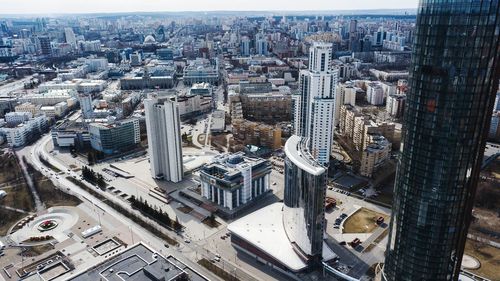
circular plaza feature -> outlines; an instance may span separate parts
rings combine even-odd
[[[74,209],[65,207],[55,207],[48,209],[48,211],[37,216],[31,221],[10,235],[11,240],[19,245],[20,244],[28,245],[31,244],[39,244],[48,243],[55,239],[56,240],[63,240],[66,236],[64,233],[71,229],[79,220],[79,215]],[[45,239],[41,239],[42,236]],[[50,236],[50,239],[46,238]]]
[[[42,232],[54,229],[55,228],[59,225],[58,224],[55,220],[51,219],[47,220],[46,220],[40,223],[37,228],[38,228],[39,231]]]

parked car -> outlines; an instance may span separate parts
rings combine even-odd
[[[384,217],[380,216],[382,217],[379,217],[376,221],[377,225],[382,225],[380,224],[384,223]]]
[[[355,238],[350,244],[353,248],[357,247],[360,243],[361,245],[361,242],[359,238]]]

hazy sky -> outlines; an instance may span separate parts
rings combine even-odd
[[[64,13],[112,12],[155,11],[205,11],[228,10],[262,11],[281,10],[293,10],[297,11],[306,10],[338,10],[385,9],[416,8],[418,0],[0,0],[0,14],[21,14]]]

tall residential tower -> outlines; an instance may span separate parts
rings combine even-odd
[[[309,65],[309,69],[300,71],[300,98],[297,97],[295,106],[299,106],[299,110],[296,110],[294,118],[294,134],[310,139],[309,147],[312,155],[319,163],[327,166],[329,163],[330,153],[333,137],[334,121],[335,99],[336,86],[338,81],[338,71],[330,68],[330,63],[332,55],[332,44],[315,42],[310,50]]]
[[[500,2],[496,0],[420,0],[414,42],[410,80],[403,132],[403,141],[396,179],[391,226],[384,270],[385,280],[457,280],[460,270],[482,159],[500,71],[499,65],[500,47]]]
[[[183,167],[181,141],[180,126],[180,119],[177,104],[176,95],[168,95],[155,94],[150,94],[144,102],[149,151],[149,156],[152,176],[158,179],[162,179],[174,182],[178,182],[182,180],[183,174]]]

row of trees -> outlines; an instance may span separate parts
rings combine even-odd
[[[104,155],[102,152],[91,149],[87,154],[87,158],[89,165],[93,165],[99,161],[103,159],[104,159]]]
[[[183,227],[179,222],[178,219],[172,220],[167,213],[163,212],[163,210],[157,208],[157,206],[153,206],[148,204],[147,200],[143,200],[141,196],[137,200],[134,195],[130,198],[131,206],[136,209],[137,209],[159,223],[164,224],[172,228],[176,231],[181,231]]]
[[[104,178],[101,174],[97,173],[91,169],[86,166],[83,166],[82,169],[82,177],[89,182],[90,182],[98,186],[102,189],[104,189],[106,186],[107,185]]]

